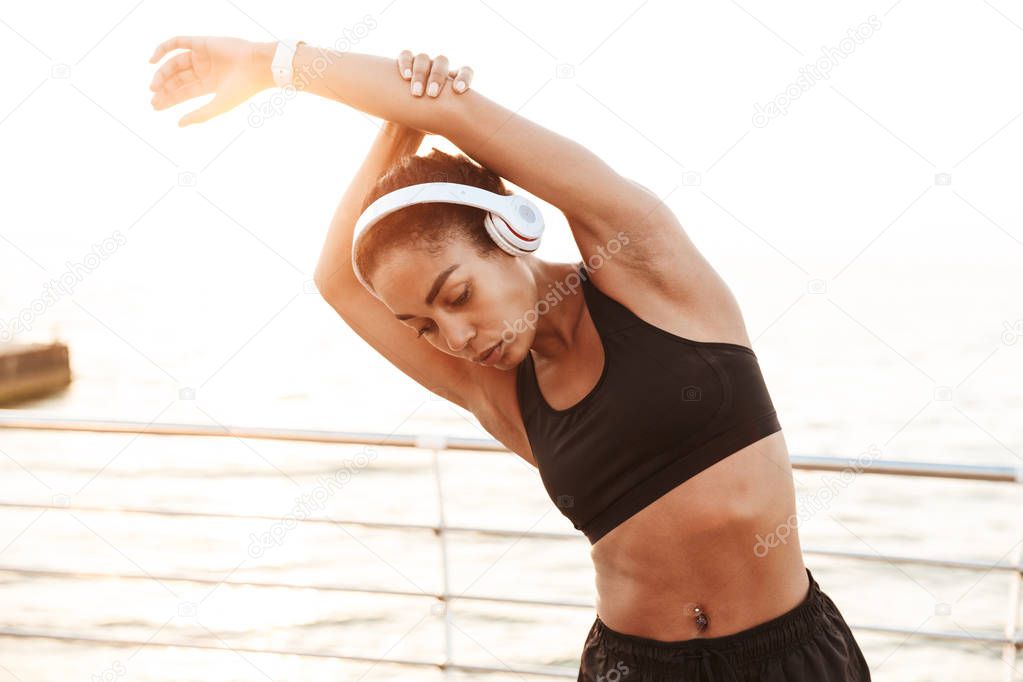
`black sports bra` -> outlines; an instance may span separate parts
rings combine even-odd
[[[781,428],[754,350],[734,343],[697,341],[679,337],[643,320],[593,285],[581,264],[576,268],[583,281],[584,299],[603,345],[605,360],[601,376],[591,391],[573,406],[560,410],[550,407],[539,390],[531,352],[516,369],[518,401],[530,446],[547,492],[563,514],[594,544],[605,534],[683,482],[721,460]]]

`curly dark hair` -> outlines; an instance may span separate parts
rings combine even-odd
[[[487,258],[500,250],[484,229],[485,210],[470,206],[437,202],[413,205],[397,211],[380,220],[360,242],[354,261],[372,289],[372,282],[369,275],[381,261],[383,254],[392,249],[424,249],[435,255],[455,239],[463,239],[473,246],[480,257]],[[435,148],[425,156],[408,155],[404,157],[384,173],[365,197],[360,212],[378,198],[402,187],[429,182],[450,182],[474,186],[502,195],[511,194],[499,176],[463,154],[453,156]]]

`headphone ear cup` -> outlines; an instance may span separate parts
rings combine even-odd
[[[507,253],[513,256],[523,255],[527,252],[520,249],[510,242],[506,235],[510,234],[511,230],[504,219],[497,215],[488,211],[484,218],[484,226],[488,234],[498,247]]]

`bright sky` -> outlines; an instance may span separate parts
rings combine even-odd
[[[347,40],[356,51],[395,57],[403,49],[445,55],[476,70],[475,88],[492,99],[588,146],[620,172],[665,195],[694,241],[735,290],[748,315],[751,333],[781,342],[799,336],[794,325],[836,324],[833,334],[864,333],[849,319],[828,320],[818,311],[787,311],[819,279],[863,325],[897,349],[904,329],[935,329],[936,320],[966,320],[991,293],[1020,289],[1023,234],[1019,197],[1023,102],[1017,70],[1023,56],[1023,12],[1006,2],[923,3],[918,0],[847,5],[740,3],[418,3],[407,0],[338,3],[180,2],[145,0],[96,5],[23,3],[0,10],[0,55],[11,68],[0,94],[0,314],[8,320],[37,300],[46,282],[62,276],[104,240],[125,242],[74,288],[74,306],[57,306],[41,315],[38,332],[76,315],[104,334],[103,323],[142,353],[165,341],[183,349],[223,341],[212,371],[308,286],[332,212],[376,131],[374,119],[334,102],[303,94],[254,128],[248,105],[201,125],[179,130],[175,122],[197,103],[155,113],[150,106],[151,53],[158,42],[177,34],[227,35],[262,41],[289,36],[327,47]],[[542,257],[567,261],[577,257],[568,227],[550,207]],[[1001,322],[1023,319],[1018,307],[998,306],[981,321],[984,342],[997,343]],[[960,376],[980,360],[951,351]],[[870,316],[893,301],[900,305],[886,325]],[[119,321],[128,310],[140,329],[126,332]],[[281,316],[294,331],[306,325]]]

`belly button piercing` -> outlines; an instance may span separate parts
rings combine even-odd
[[[701,633],[707,628],[709,624],[709,620],[707,616],[703,611],[701,607],[694,607],[693,611],[696,615],[696,621],[698,629]]]

